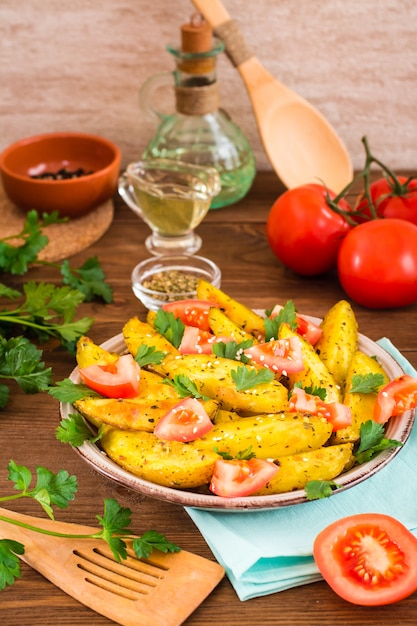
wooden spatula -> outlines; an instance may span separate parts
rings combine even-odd
[[[264,68],[246,44],[236,22],[232,19],[220,0],[192,0],[195,6],[211,26],[214,32],[225,43],[225,50],[240,74],[249,95],[263,146],[273,168],[283,183],[289,188],[308,183],[324,183],[337,194],[352,180],[353,172],[351,160],[343,143],[329,123],[318,110],[300,96],[281,83]]]
[[[25,554],[20,558],[66,593],[97,612],[124,626],[178,626],[193,612],[210,593],[224,576],[224,569],[216,563],[187,551],[166,554],[154,551],[148,559],[138,559],[126,540],[129,555],[127,559],[117,563],[106,543],[102,540],[74,539],[46,535],[0,520],[0,537],[15,540],[25,545]],[[39,528],[67,534],[90,534],[97,531],[89,527],[23,515],[0,508],[0,514]]]

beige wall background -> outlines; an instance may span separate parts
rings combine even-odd
[[[122,150],[124,164],[138,158],[156,129],[138,108],[138,89],[153,73],[175,69],[173,59],[164,47],[170,42],[179,41],[179,28],[195,10],[190,0],[72,0],[68,4],[58,0],[0,0],[0,151],[15,140],[34,134],[60,130],[76,130],[104,135],[118,144]],[[362,168],[365,159],[360,137],[367,135],[374,154],[393,168],[415,169],[417,165],[417,1],[408,0],[224,0],[224,4],[261,62],[275,77],[307,99],[327,117],[345,142],[356,168]],[[223,54],[217,66],[222,105],[247,136],[254,150],[258,169],[271,169],[259,140],[248,96],[238,73]],[[166,106],[172,106],[168,96]]]

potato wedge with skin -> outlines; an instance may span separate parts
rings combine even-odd
[[[227,316],[222,310],[216,307],[212,307],[209,311],[208,319],[210,327],[214,335],[221,338],[221,336],[230,337],[237,343],[250,340],[253,344],[258,342],[253,335],[244,330]]]
[[[119,356],[118,354],[111,353],[96,344],[88,337],[82,336],[77,340],[76,355],[76,360],[79,367],[82,368],[87,367],[94,364],[99,365],[107,365],[118,360]]]
[[[221,453],[225,452],[235,457],[240,453],[250,448],[257,458],[274,459],[304,451],[320,448],[328,441],[332,431],[332,425],[323,418],[283,412],[279,414],[260,415],[253,417],[245,417],[238,420],[217,424],[206,434],[192,443],[200,449],[218,449]]]
[[[316,352],[313,346],[290,328],[288,324],[282,323],[279,328],[278,338],[283,339],[292,337],[296,337],[300,340],[304,364],[304,370],[288,375],[290,386],[293,387],[295,383],[301,383],[304,388],[313,387],[311,388],[320,387],[326,389],[326,395],[325,402],[331,402],[336,401],[341,402],[342,396],[340,385],[338,385],[334,377],[329,371]]]
[[[116,463],[128,471],[141,478],[157,484],[173,488],[195,488],[209,483],[211,478],[216,460],[221,457],[211,450],[203,451],[184,443],[173,441],[164,441],[156,437],[153,433],[126,431],[108,428],[101,439],[101,445],[109,457]]]
[[[129,319],[123,328],[123,335],[128,351],[135,357],[140,346],[145,345],[150,347],[154,347],[156,351],[164,353],[166,355],[171,355],[175,356],[180,354],[178,350],[149,324],[140,320],[136,317]],[[157,364],[148,367],[157,373],[161,371]]]
[[[349,427],[336,431],[332,436],[332,443],[342,443],[348,441],[354,442],[359,440],[360,436],[360,428],[363,423],[373,418],[374,407],[379,389],[390,380],[384,370],[377,360],[359,350],[354,353],[352,361],[346,380],[346,391],[343,399],[343,403],[350,407],[352,415],[352,423]],[[353,375],[361,375],[365,376],[370,373],[375,374],[381,374],[383,377],[383,382],[376,392],[364,393],[351,392]]]
[[[275,476],[268,482],[266,486],[252,495],[269,495],[290,492],[299,489],[303,489],[309,481],[316,480],[326,481],[335,479],[351,461],[353,443],[340,444],[342,445],[327,446],[308,452],[282,457],[278,460],[279,470]]]
[[[203,279],[200,279],[197,285],[197,298],[215,302],[226,315],[231,320],[236,324],[244,331],[252,335],[258,340],[262,339],[265,335],[264,322],[262,317],[243,304],[235,300],[222,291]]]
[[[358,324],[354,313],[350,303],[345,300],[341,300],[328,310],[321,324],[322,333],[318,341],[315,346],[315,350],[329,371],[334,377],[338,385],[343,387],[353,356],[357,349],[358,345]]]
[[[244,412],[250,414],[271,413],[278,413],[286,408],[288,404],[288,391],[279,381],[275,379],[267,383],[262,383],[245,390],[238,390],[232,377],[232,372],[240,367],[252,370],[256,368],[229,359],[202,354],[187,354],[176,357],[168,356],[159,366],[161,373],[174,381],[176,375],[183,375],[189,377],[196,385],[199,393],[210,398],[218,400],[221,408],[238,412]]]
[[[224,409],[218,409],[217,413],[213,419],[214,424],[218,424],[225,423],[241,419],[241,416],[237,413],[233,411],[229,411]]]

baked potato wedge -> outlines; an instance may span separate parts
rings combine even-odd
[[[323,481],[332,480],[338,476],[351,461],[353,443],[340,444],[342,445],[327,446],[311,451],[293,455],[281,457],[278,461],[279,470],[273,478],[268,482],[266,486],[253,495],[268,495],[289,492],[299,489],[303,489],[309,481],[315,480],[319,480]]]
[[[188,444],[174,441],[164,441],[157,438],[154,434],[140,431],[124,431],[112,428],[106,428],[101,439],[101,445],[109,457],[124,469],[141,478],[157,484],[173,488],[195,488],[210,483],[215,463],[220,456],[211,450],[201,450]]]
[[[87,336],[82,336],[77,340],[76,353],[76,360],[79,367],[82,368],[92,365],[107,365],[116,361],[117,361],[120,355],[118,354],[111,353],[96,344]]]
[[[146,322],[142,322],[139,318],[133,317],[123,326],[123,335],[128,351],[135,357],[140,346],[145,345],[150,347],[154,347],[156,351],[173,356],[180,355],[179,351],[162,335],[155,330],[152,325]],[[158,365],[152,365],[152,369],[157,372],[161,371]]]
[[[315,347],[316,352],[329,371],[334,377],[337,384],[343,387],[353,356],[357,349],[358,345],[358,324],[354,313],[350,303],[345,300],[341,300],[331,307],[321,322],[322,333]]]
[[[236,343],[240,343],[244,341],[249,340],[256,344],[258,342],[253,335],[244,330],[232,320],[220,309],[216,307],[212,307],[209,311],[208,319],[211,330],[218,337],[222,336],[231,337]]]

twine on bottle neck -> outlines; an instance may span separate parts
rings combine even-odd
[[[231,19],[216,28],[214,32],[217,37],[222,40],[225,45],[225,51],[235,67],[237,67],[250,58],[254,56],[253,52],[247,45],[241,33],[237,24],[234,20]]]
[[[204,115],[209,113],[213,113],[219,109],[220,100],[219,95],[218,82],[202,86],[193,86],[189,87],[183,86],[175,86],[176,110],[181,114],[193,116]]]

